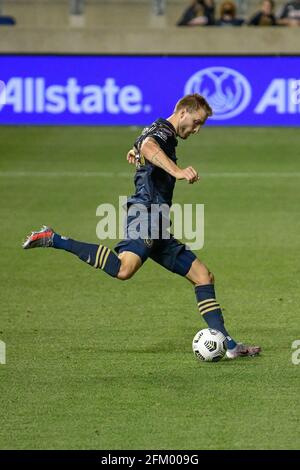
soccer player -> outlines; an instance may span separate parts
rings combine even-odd
[[[162,229],[164,214],[162,210],[156,218],[151,217],[153,204],[159,207],[171,207],[174,186],[177,180],[185,180],[192,185],[199,180],[198,172],[191,166],[184,168],[178,167],[176,155],[177,137],[185,140],[190,136],[198,132],[212,114],[212,110],[206,100],[198,94],[190,94],[177,101],[173,114],[166,119],[159,118],[150,126],[145,128],[127,155],[128,162],[136,164],[135,182],[135,194],[127,199],[126,229],[128,235],[114,247],[115,252],[103,245],[81,242],[62,236],[45,226],[40,231],[32,232],[23,244],[24,249],[39,247],[50,247],[67,251],[77,256],[84,262],[120,280],[126,280],[132,277],[149,257],[165,268],[189,280],[194,286],[199,311],[209,327],[220,331],[225,335],[227,348],[227,358],[234,359],[241,356],[257,356],[262,349],[258,346],[251,346],[236,342],[229,334],[225,326],[221,308],[216,299],[214,284],[214,276],[189,248],[169,234],[169,238],[165,237]],[[137,216],[140,224],[146,227],[147,232],[137,237]],[[144,209],[137,215],[136,206]]]

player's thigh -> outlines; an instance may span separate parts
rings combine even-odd
[[[134,275],[141,266],[142,264],[142,260],[140,256],[133,252],[129,251],[121,251],[123,252],[119,253],[118,257],[121,261],[121,264],[119,272],[117,277],[122,280],[128,279]]]
[[[169,238],[171,239],[162,240],[155,251],[151,253],[150,258],[168,270],[181,276],[185,277],[189,271],[193,263],[197,256],[184,244],[180,242],[173,237]]]
[[[197,258],[196,257],[186,275],[186,278],[195,285],[204,285],[214,283],[214,276],[209,270],[204,263],[203,263]]]

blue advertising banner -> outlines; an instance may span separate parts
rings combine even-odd
[[[213,109],[215,115],[209,119],[208,125],[217,126],[300,126],[300,56],[275,56],[220,56],[216,57],[196,56],[67,56],[1,55],[0,60],[0,124],[88,125],[143,125],[148,124],[159,116],[167,117],[172,113],[174,105],[183,95],[196,92],[205,96]]]

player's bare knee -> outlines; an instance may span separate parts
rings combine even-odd
[[[124,258],[121,258],[120,256],[121,262],[120,268],[118,273],[117,278],[121,280],[127,280],[131,278],[135,272],[135,267]]]
[[[126,280],[130,279],[133,275],[134,274],[134,270],[130,269],[128,266],[122,266],[122,264],[118,273],[117,278],[121,280]]]
[[[135,254],[134,257],[132,253],[123,252],[119,254],[119,258],[121,262],[120,268],[118,274],[117,273],[117,278],[121,280],[127,280],[131,278],[139,268],[141,265],[141,261]]]
[[[117,276],[118,279],[123,281],[126,280],[130,279],[132,277],[132,273],[131,273],[128,271],[124,270],[120,270]]]
[[[197,285],[202,285],[213,284],[214,282],[214,277],[213,275],[203,263],[202,262],[200,266],[199,264],[194,280],[194,284]]]

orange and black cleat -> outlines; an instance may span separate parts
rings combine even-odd
[[[34,231],[28,236],[26,240],[21,246],[25,249],[29,249],[39,247],[45,248],[46,247],[52,247],[53,245],[53,240],[54,232],[52,228],[45,226],[44,225],[40,231]]]

